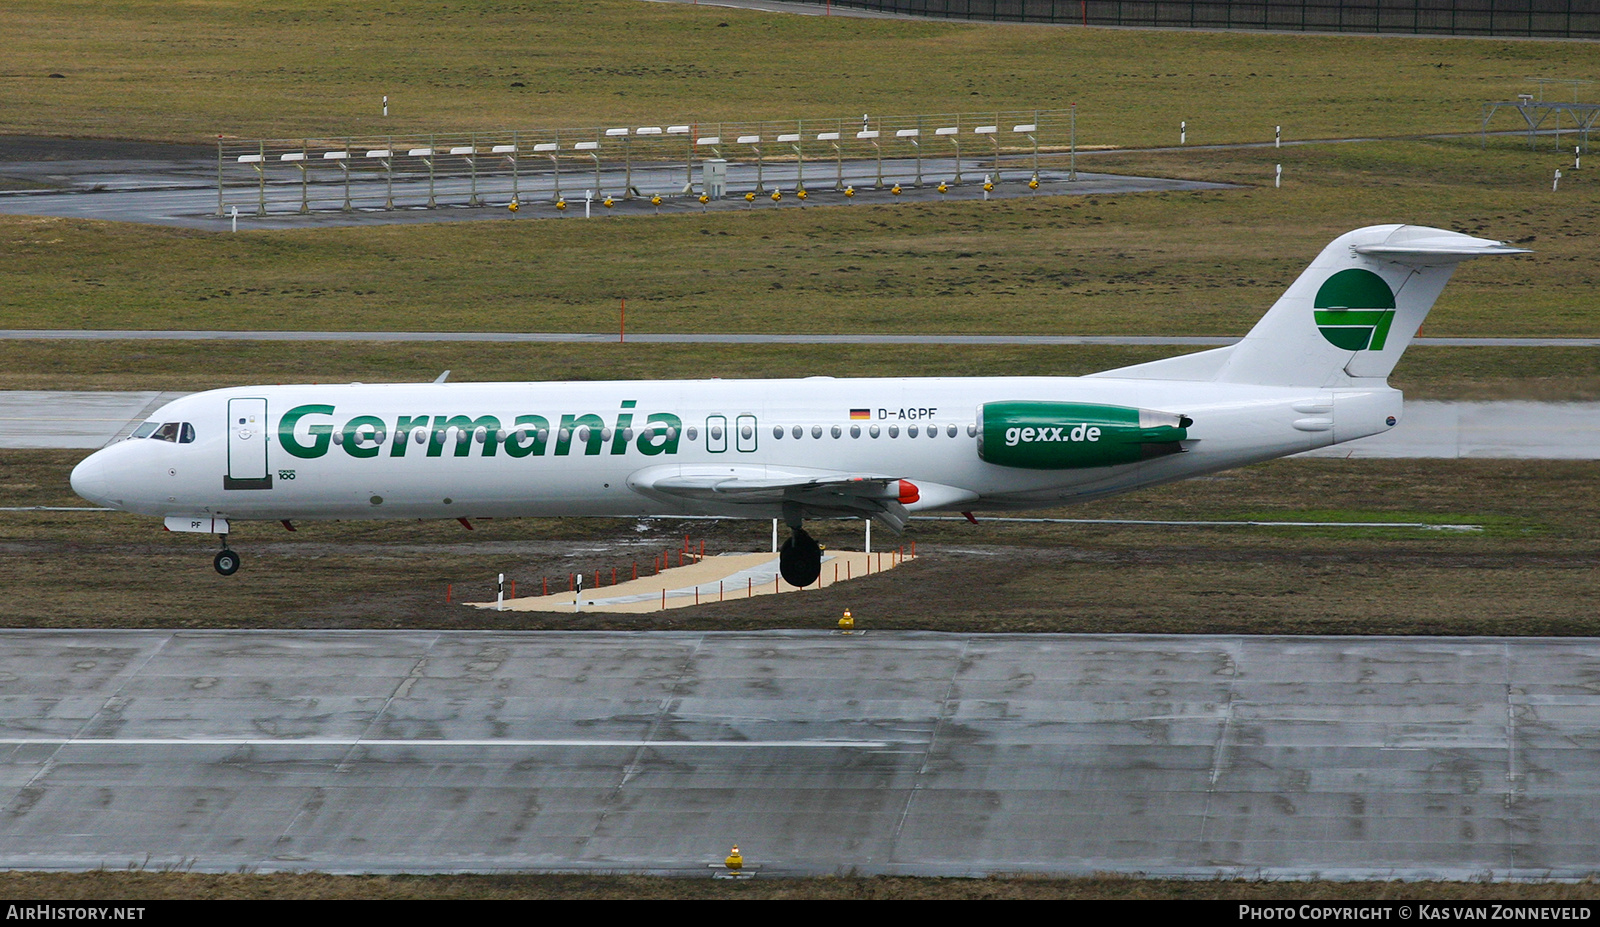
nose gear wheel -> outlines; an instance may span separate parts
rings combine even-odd
[[[230,576],[237,572],[241,563],[239,555],[228,547],[226,535],[219,535],[222,545],[222,550],[214,557],[214,567],[218,573],[224,576]]]

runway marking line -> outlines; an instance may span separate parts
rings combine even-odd
[[[237,745],[386,746],[443,747],[465,746],[532,747],[550,746],[639,748],[650,747],[827,748],[859,748],[878,749],[893,746],[887,741],[826,740],[816,741],[684,741],[535,739],[410,740],[404,739],[320,738],[0,738],[0,745],[101,746],[233,746]]]

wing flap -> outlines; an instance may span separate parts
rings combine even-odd
[[[750,517],[777,517],[786,506],[799,506],[803,517],[869,517],[900,533],[909,518],[905,503],[917,501],[916,488],[900,477],[883,474],[765,466],[721,467],[667,466],[642,470],[629,477],[628,484],[632,490],[657,499],[684,501]]]

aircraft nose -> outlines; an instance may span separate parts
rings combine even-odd
[[[101,454],[97,452],[84,459],[72,471],[70,481],[72,488],[80,497],[105,506],[109,491],[109,484],[106,473],[106,463]]]

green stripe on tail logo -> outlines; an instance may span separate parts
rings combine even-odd
[[[1395,314],[1394,295],[1385,281],[1375,273],[1362,269],[1347,269],[1330,276],[1319,289],[1314,300],[1314,313],[1316,324],[1327,341],[1343,350],[1382,350]]]

